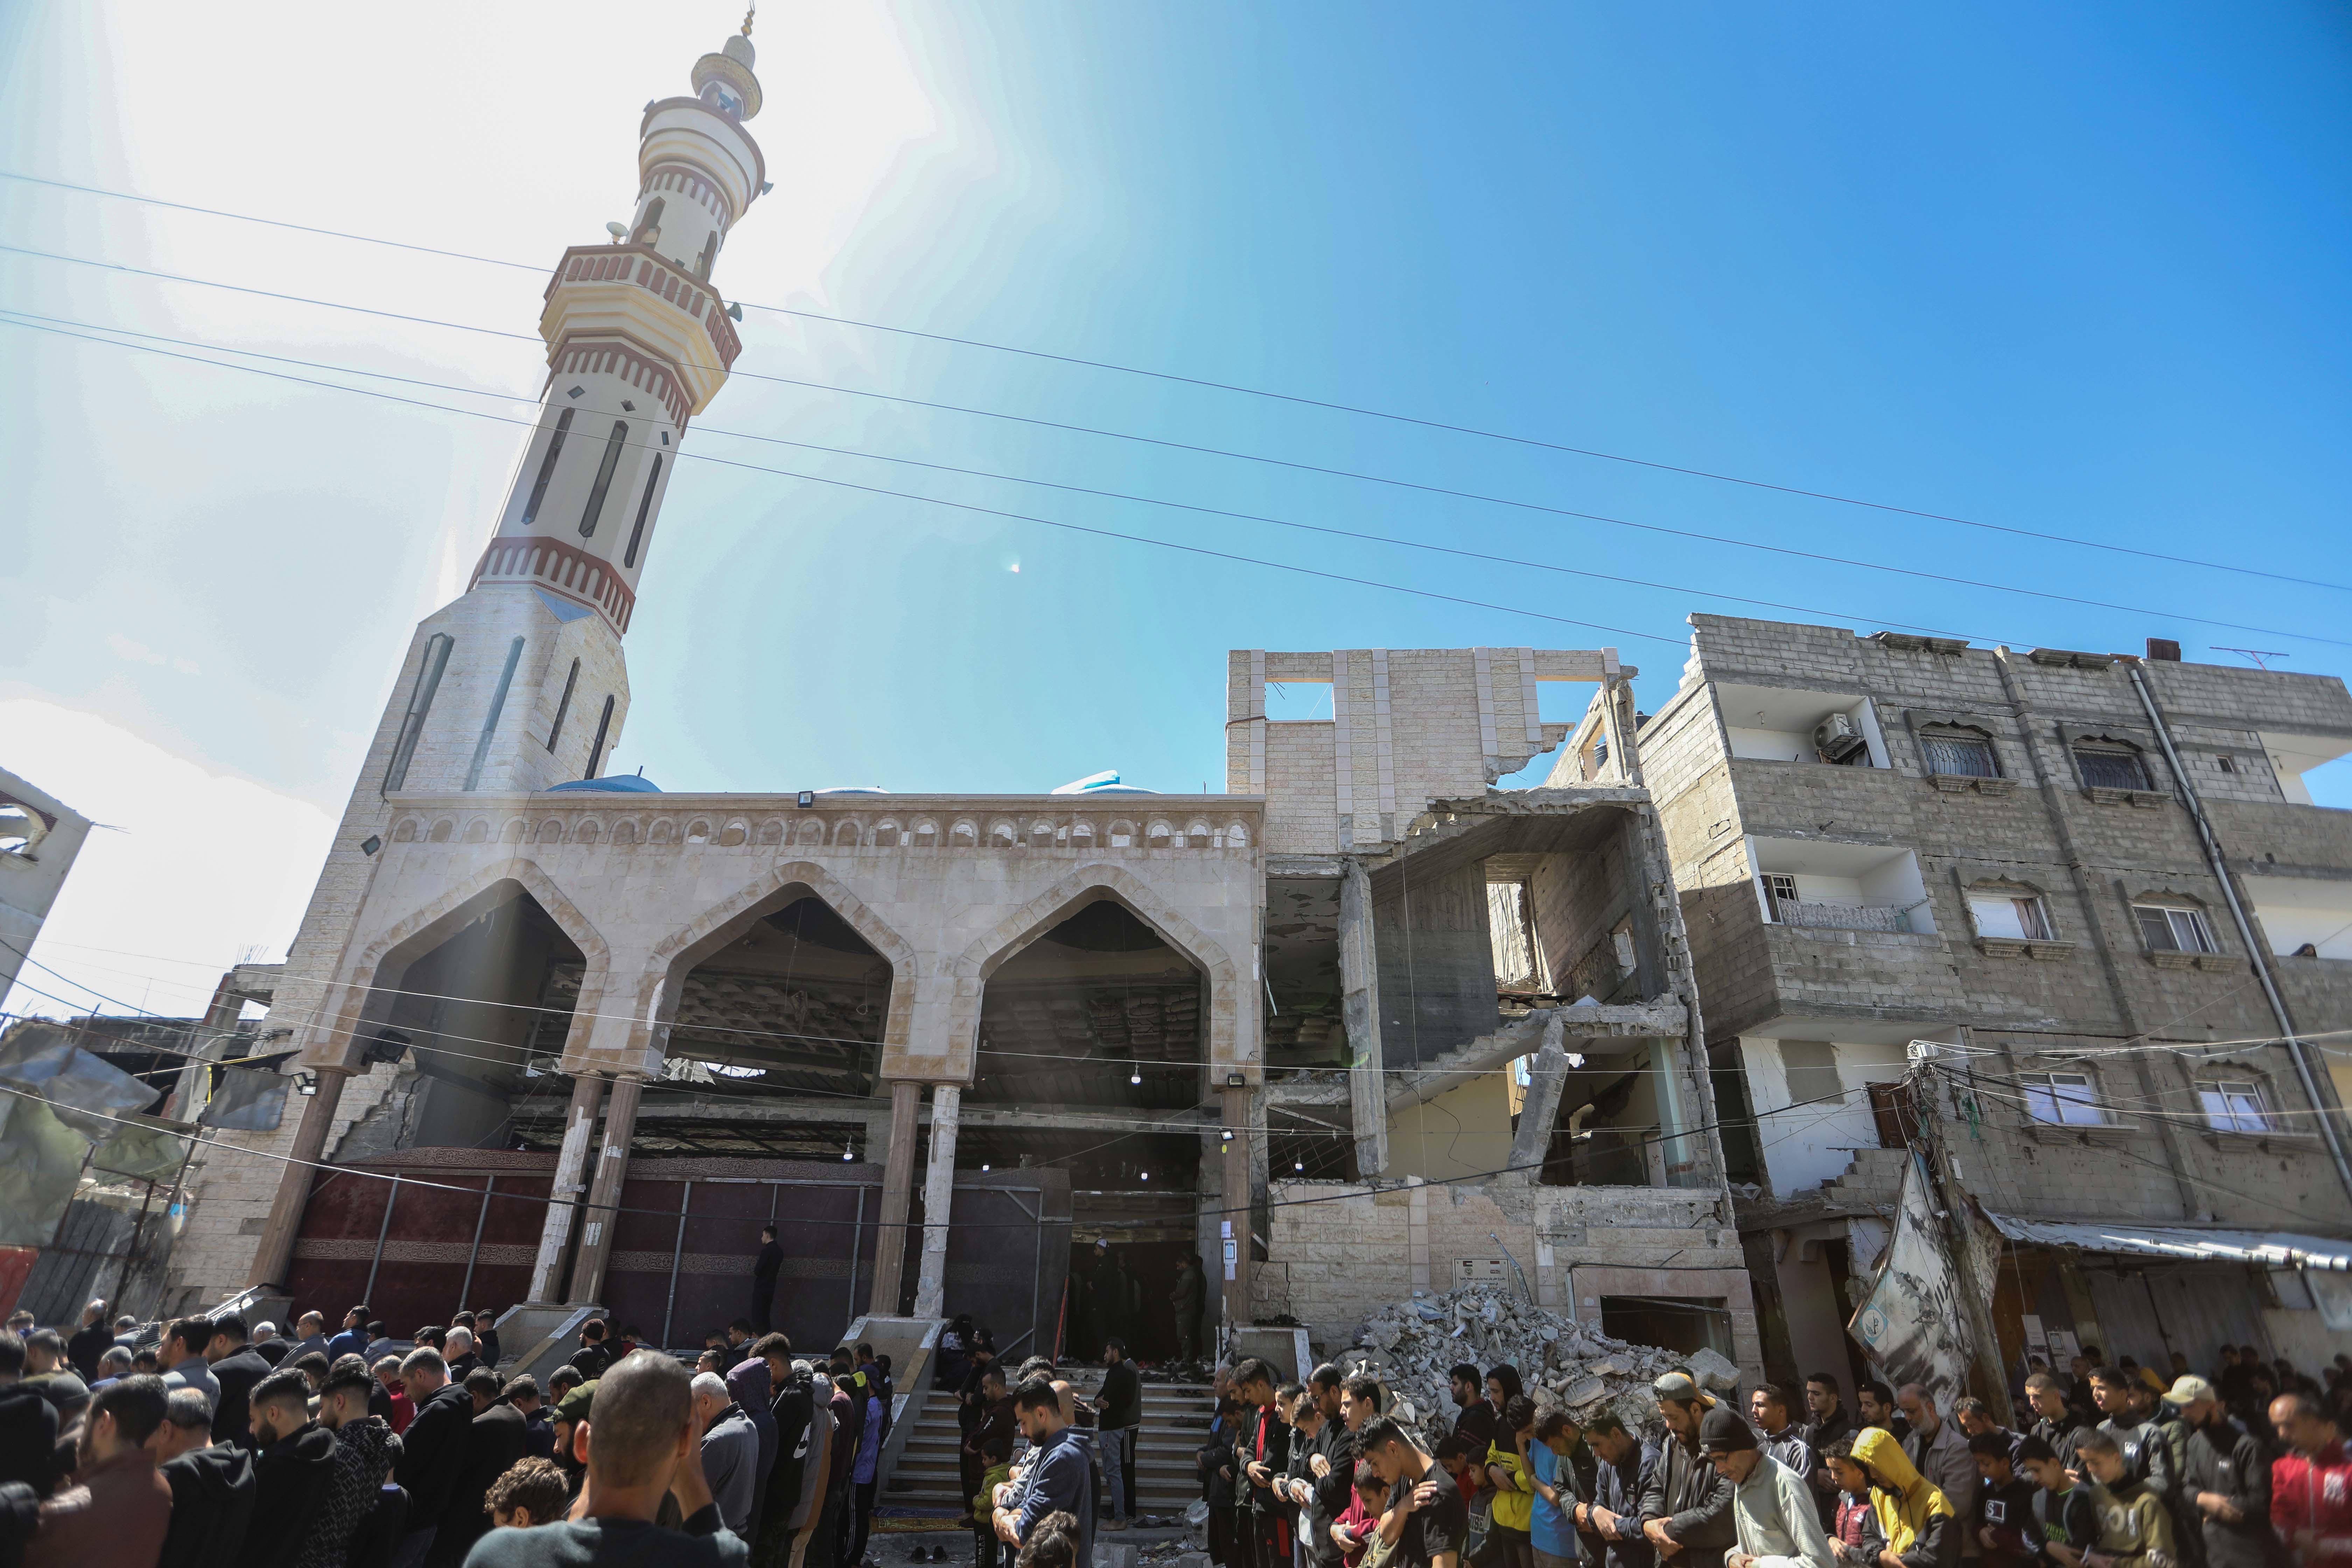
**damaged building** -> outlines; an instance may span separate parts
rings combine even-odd
[[[676,451],[741,347],[712,271],[725,237],[771,184],[749,122],[761,101],[747,37],[696,62],[691,92],[644,110],[636,211],[610,243],[567,250],[547,282],[543,406],[467,592],[418,625],[253,1049],[282,1058],[295,1091],[276,1131],[229,1133],[198,1161],[168,1310],[247,1295],[336,1310],[361,1300],[401,1331],[484,1301],[513,1307],[507,1342],[565,1334],[594,1308],[650,1342],[681,1346],[742,1313],[762,1225],[783,1233],[777,1326],[818,1343],[860,1316],[979,1315],[1013,1355],[1094,1331],[1087,1289],[1116,1281],[1143,1305],[1126,1335],[1145,1360],[1178,1350],[1170,1289],[1187,1253],[1209,1279],[1208,1332],[1287,1314],[1342,1344],[1369,1304],[1508,1270],[1541,1302],[1655,1344],[1710,1345],[1752,1367],[1758,1345],[1711,1109],[1686,945],[1614,652],[1517,648],[1233,654],[1224,794],[1156,795],[1103,776],[1038,795],[673,794],[604,769],[630,714],[623,646]],[[1538,699],[1560,682],[1599,740],[1536,790],[1491,787],[1570,738]],[[1270,719],[1265,695],[1282,682],[1328,687],[1328,719]]]
[[[1968,646],[1964,641],[1697,615],[1681,688],[1640,730],[1689,934],[1742,1237],[1766,1327],[1764,1361],[1779,1379],[1863,1370],[1843,1328],[1881,1260],[1902,1174],[1929,1120],[1948,1152],[1945,1188],[1979,1205],[1999,1234],[1998,1279],[1983,1280],[2006,1373],[2042,1354],[2062,1369],[2082,1344],[2160,1369],[2176,1352],[2210,1369],[2224,1342],[2318,1365],[2345,1346],[2352,1316],[2352,1182],[2342,1130],[2352,991],[2352,814],[2315,806],[2301,775],[2352,750],[2352,700],[2337,679],[2181,662],[2178,645],[2152,640],[2145,656]]]

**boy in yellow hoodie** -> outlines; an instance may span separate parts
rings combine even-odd
[[[1871,1427],[1855,1435],[1852,1458],[1870,1477],[1872,1505],[1887,1542],[1879,1558],[1880,1568],[1957,1568],[1962,1553],[1963,1528],[1946,1495],[1919,1474],[1895,1438],[1883,1428]]]

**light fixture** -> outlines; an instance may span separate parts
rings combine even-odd
[[[814,805],[814,792],[810,790],[801,790],[796,794],[796,806],[803,809],[813,808]]]
[[[1221,1135],[1222,1143],[1229,1145],[1234,1142],[1234,1133],[1230,1129],[1222,1131]]]
[[[1148,1182],[1150,1178],[1148,1171],[1139,1173],[1139,1178],[1141,1181]]]
[[[982,1165],[981,1169],[983,1173],[989,1173],[992,1168],[990,1164],[985,1163]]]
[[[1143,1082],[1139,1065],[1131,1066],[1130,1081],[1131,1086],[1139,1086]]]
[[[845,1139],[843,1158],[844,1162],[854,1162],[855,1158],[852,1141]]]
[[[1294,1171],[1303,1173],[1304,1169],[1303,1160],[1294,1160]]]

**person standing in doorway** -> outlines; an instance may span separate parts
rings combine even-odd
[[[1174,1316],[1179,1343],[1178,1362],[1187,1365],[1199,1360],[1202,1342],[1201,1332],[1206,1300],[1206,1282],[1197,1258],[1189,1250],[1180,1255],[1170,1300]]]
[[[753,1336],[764,1335],[772,1331],[772,1300],[783,1255],[778,1238],[778,1227],[772,1224],[762,1226],[761,1234],[761,1246],[753,1265],[750,1317]]]
[[[1125,1342],[1114,1337],[1107,1341],[1102,1353],[1106,1369],[1100,1391],[1097,1448],[1102,1462],[1108,1504],[1106,1524],[1111,1530],[1125,1530],[1135,1514],[1131,1463],[1140,1422],[1141,1387],[1139,1372],[1127,1358]]]

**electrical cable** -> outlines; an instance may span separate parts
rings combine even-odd
[[[1082,535],[1145,544],[1174,552],[1430,599],[1666,644],[1680,649],[1685,639],[1348,574],[1026,514],[719,458],[710,454],[673,449],[673,457],[729,468],[1039,525]],[[538,422],[460,408],[237,364],[53,328],[0,314],[0,323],[96,343],[306,384],[436,411],[535,428]]]
[[[280,1163],[401,1184],[405,1186],[457,1192],[478,1199],[486,1197],[485,1189],[457,1186],[406,1174],[371,1171],[185,1134],[197,1146],[274,1161]],[[1308,1206],[1360,1199],[1368,1192],[1405,1190],[1402,1182],[1384,1185],[1378,1182],[1346,1184],[1356,1190],[1290,1199],[1269,1199],[1268,1208]],[[1508,1164],[1486,1171],[1419,1180],[1422,1186],[1432,1187],[1482,1181],[1519,1171],[1541,1171],[1549,1160],[1524,1164]],[[676,1221],[678,1211],[587,1204],[583,1201],[576,1206],[600,1214],[644,1214]],[[1699,1134],[1727,1124],[1719,1121],[1633,1141],[1627,1147]],[[965,1222],[955,1228],[1033,1230],[1037,1225],[1034,1222]],[[547,1207],[556,1200],[533,1194],[490,1192],[486,1196]],[[79,1114],[153,1131],[150,1124],[105,1112],[79,1110]],[[881,1220],[825,1220],[803,1217],[794,1223],[814,1226],[885,1225]],[[1163,1218],[1099,1221],[1104,1227],[1155,1226],[1168,1223]],[[1202,1219],[1252,1213],[1250,1205],[1234,1208],[1198,1210],[1195,1215]],[[2,1083],[0,1091],[19,1099],[47,1104],[42,1096]],[[895,1228],[921,1229],[926,1221],[898,1221]],[[1202,1124],[1203,1130],[1213,1130],[1215,1124]]]
[[[1804,615],[1850,619],[1850,609],[1805,605],[1499,554],[1417,540],[1149,496],[698,424],[693,427],[699,434],[1143,505],[1457,557],[1494,565],[1538,571]],[[1,307],[0,314],[21,321],[71,328],[316,370],[515,403],[536,405],[536,397],[529,393],[496,391],[320,362]],[[1977,642],[2004,642],[2022,639],[1885,619],[1878,625]],[[589,412],[615,416],[621,410],[591,408]]]
[[[488,1001],[462,995],[352,981],[339,982],[319,975],[289,974],[280,970],[278,979],[321,984],[341,984],[351,990],[436,1002],[455,1002],[470,1005],[551,1016],[556,1010],[532,1004]],[[672,1025],[693,1031],[746,1036],[757,1039],[779,1039],[803,1043],[849,1046],[874,1045],[875,1041],[779,1030],[761,1030],[729,1025]],[[0,938],[0,947],[60,980],[125,1011],[165,1022],[183,1023],[122,1002],[58,971]],[[1378,1069],[1385,1076],[1421,1076],[1434,1071],[1448,1079],[1498,1075],[1514,1070],[1507,1066],[1491,1068],[1450,1068],[1434,1069],[1423,1066]],[[1114,1058],[1072,1058],[1061,1053],[1012,1051],[1000,1047],[976,1047],[977,1054],[1060,1062],[1099,1061],[1118,1067],[1126,1064]],[[195,994],[211,994],[208,991],[187,983],[152,977],[137,971],[114,971]],[[582,1014],[575,1008],[565,1012],[565,1017],[635,1022],[635,1015],[606,1013]],[[436,1037],[498,1047],[506,1042],[434,1030]],[[419,1049],[431,1049],[463,1059],[514,1065],[505,1059],[415,1046]],[[1589,1075],[1617,1075],[1624,1069],[1611,1068],[1563,1068],[1561,1071]],[[20,978],[17,984],[32,993],[69,1007],[78,1005],[37,988]],[[356,1038],[358,1026],[349,1029],[326,1029],[328,1038],[339,1034]],[[1351,1068],[1341,1069],[1301,1069],[1358,1071],[1371,1070]],[[160,962],[194,963],[159,958]],[[823,1093],[814,1089],[798,1092]]]
[[[744,308],[782,316],[1141,377],[1403,424],[1900,515],[2171,563],[2349,593],[2347,584],[2009,525],[1550,441],[1451,422],[1089,358],[870,321],[796,308],[737,300]],[[551,268],[218,209],[2,170],[0,177],[79,193],[544,275]]]
[[[1549,515],[1600,522],[1663,535],[1990,591],[2336,646],[2352,647],[2349,640],[1994,583],[1685,529],[1343,468],[1010,413],[717,365],[690,366],[781,384],[1096,437],[1369,483]],[[292,302],[535,343],[542,342],[538,336],[249,287],[0,243],[2,252]]]

